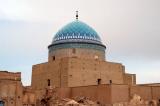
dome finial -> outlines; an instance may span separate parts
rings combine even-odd
[[[76,20],[78,20],[78,11],[76,11]]]

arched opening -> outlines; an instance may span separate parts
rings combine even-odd
[[[0,100],[0,106],[4,106],[5,102]]]

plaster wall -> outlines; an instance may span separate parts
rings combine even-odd
[[[111,82],[117,84],[122,84],[124,83],[123,76],[124,72],[122,64],[109,62],[97,60],[92,60],[92,61],[87,59],[83,59],[69,58],[69,62],[68,79],[68,87],[83,86],[94,85],[98,85],[98,79],[100,79],[100,84],[109,84]]]
[[[136,86],[131,86],[130,90],[130,94],[131,98],[134,94],[138,94],[143,100],[151,100],[152,98],[151,88],[148,86],[138,86],[134,85]]]
[[[60,59],[68,57],[75,57],[83,59],[92,59],[92,60],[94,59],[105,60],[105,53],[102,51],[90,49],[76,48],[70,48],[68,49],[61,49],[53,51],[50,53],[49,54],[48,60],[51,61],[53,61],[53,57],[54,55],[55,59]]]
[[[152,97],[153,99],[158,101],[159,99],[160,101],[160,86],[152,86],[151,88],[152,92],[150,93],[152,93]]]
[[[136,76],[137,75],[133,74],[124,73],[124,84],[133,85],[137,84],[136,83]]]
[[[67,72],[68,68],[68,59],[64,59],[66,58],[62,59],[61,59],[49,62],[36,65],[34,65],[32,71],[33,69],[32,74],[32,85],[33,89],[45,89],[48,85],[48,80],[50,80],[50,85],[54,87],[66,87],[68,82],[67,78],[68,78]]]
[[[22,78],[20,77],[20,73],[14,73],[4,72],[0,72],[0,77],[1,75],[0,80],[0,101],[1,99],[4,103],[5,101],[5,106],[22,106],[22,97],[23,97],[22,95],[23,89],[21,81],[18,79]]]
[[[114,103],[124,102],[128,102],[130,98],[129,97],[129,86],[127,85],[118,85],[114,84],[116,85],[111,85],[111,102]]]
[[[72,87],[71,90],[71,97],[78,97],[76,96],[82,97],[80,96],[88,97],[92,100],[94,101],[98,101],[102,103],[103,104],[109,104],[111,102],[111,98],[109,97],[111,97],[110,86],[106,85],[101,85],[97,86],[93,85],[94,86],[90,86],[76,87]]]
[[[62,58],[64,59],[60,59],[53,61],[36,65],[33,66],[32,77],[32,87],[35,89],[44,89],[48,86],[47,84],[48,82],[47,81],[49,78],[51,85],[51,86],[60,87],[70,87],[83,86],[94,85],[98,85],[98,79],[100,80],[99,84],[110,84],[108,83],[123,84],[124,82],[123,76],[124,74],[124,70],[123,65],[119,63],[115,63],[98,60],[83,59],[77,58]]]

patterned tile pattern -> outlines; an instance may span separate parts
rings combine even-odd
[[[95,43],[93,42],[101,44],[101,40],[96,31],[92,28],[86,24],[80,21],[76,20],[77,21],[74,21],[68,24],[61,29],[56,33],[54,38],[53,39],[52,45],[53,44],[65,42],[69,42],[67,41],[72,42],[72,41],[74,42],[78,41],[79,42],[90,42]]]

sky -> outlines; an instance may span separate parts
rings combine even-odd
[[[125,67],[127,73],[133,73],[137,75],[137,83],[160,83],[160,40],[160,0],[0,0],[0,70],[5,70],[13,72],[21,72],[23,85],[30,85],[31,79],[32,65],[42,63],[47,61],[48,55],[48,50],[47,46],[51,43],[52,39],[57,31],[66,24],[75,20],[75,11],[79,10],[79,20],[86,23],[97,31],[103,42],[106,46],[106,60],[108,61],[122,63]]]

